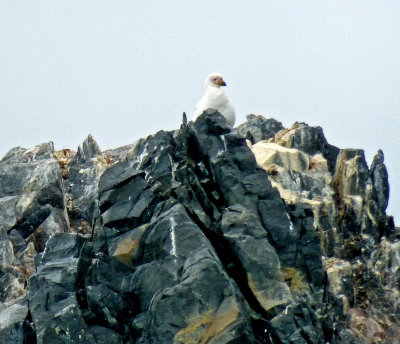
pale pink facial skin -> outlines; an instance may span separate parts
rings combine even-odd
[[[207,84],[208,83],[214,86],[218,87],[222,86],[226,86],[226,84],[221,75],[217,74],[213,74],[209,76],[208,80]]]

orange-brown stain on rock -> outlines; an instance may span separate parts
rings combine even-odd
[[[191,318],[188,321],[188,326],[180,331],[175,335],[173,343],[176,344],[206,344],[223,332],[226,328],[238,319],[239,309],[235,299],[234,301],[233,297],[226,299],[216,312],[213,310],[209,310],[202,314]],[[229,304],[227,308],[227,303]]]

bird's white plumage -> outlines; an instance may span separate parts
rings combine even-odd
[[[199,116],[206,110],[210,108],[214,109],[220,112],[226,119],[229,124],[233,127],[235,122],[235,112],[234,108],[227,95],[225,91],[221,86],[225,86],[226,84],[223,80],[221,75],[217,73],[213,73],[208,76],[205,81],[205,93],[202,99],[196,104],[195,119]]]

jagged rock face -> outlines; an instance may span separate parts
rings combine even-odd
[[[26,292],[26,285],[35,268],[34,260],[36,253],[43,250],[48,239],[55,233],[63,232],[68,230],[68,219],[65,212],[62,182],[57,161],[52,157],[53,147],[51,143],[46,143],[29,150],[19,148],[11,150],[0,162],[0,288],[0,302],[4,303],[13,302],[25,296]]]
[[[99,177],[104,171],[109,163],[103,156],[97,144],[90,134],[85,141],[79,146],[77,152],[69,164],[68,175],[65,182],[67,208],[71,227],[73,231],[83,233],[88,233],[93,225],[94,218],[97,211],[97,186]]]
[[[168,132],[161,131],[134,144],[102,154],[91,135],[79,146],[76,154],[68,149],[55,153],[51,143],[37,146],[30,150],[15,147],[0,162],[0,335],[2,343],[326,343],[370,343],[376,341],[396,342],[400,336],[398,278],[400,269],[399,246],[392,220],[384,214],[390,193],[382,152],[378,152],[369,170],[361,150],[340,150],[327,143],[321,128],[299,123],[286,130],[276,120],[250,115],[247,122],[233,131],[220,114],[210,109],[189,125],[185,121],[179,130]]]
[[[343,341],[350,342],[349,334],[354,333],[361,343],[382,342],[397,342],[400,334],[397,302],[391,302],[398,299],[398,290],[395,286],[398,266],[398,242],[392,219],[385,214],[389,195],[389,188],[387,171],[383,161],[383,154],[380,150],[374,158],[369,170],[362,150],[348,149],[339,150],[327,143],[320,127],[312,128],[303,123],[295,123],[292,128],[283,130],[277,133],[272,141],[284,147],[296,148],[296,152],[291,152],[291,160],[287,157],[289,153],[280,148],[274,148],[274,143],[259,142],[250,146],[258,162],[267,172],[272,183],[279,191],[287,205],[309,204],[312,208],[314,219],[314,227],[320,237],[325,271],[328,279],[328,288],[343,304],[343,309],[347,315],[350,332],[342,332]],[[300,159],[300,154],[308,154],[309,168],[301,168]],[[266,146],[266,150],[260,149],[262,145]],[[266,155],[275,158],[267,160]]]
[[[325,138],[321,127],[311,127],[304,123],[296,123],[291,128],[282,130],[276,134],[273,141],[287,148],[296,148],[312,156],[318,153],[322,154],[324,156],[328,163],[329,170],[332,171],[336,163],[337,156],[339,152],[338,148],[329,144],[328,143]]]
[[[250,141],[253,144],[263,140],[268,140],[274,138],[276,133],[284,129],[281,122],[279,122],[274,119],[265,119],[264,117],[251,114],[246,116],[247,120],[246,122],[240,125],[235,129],[239,135]]]

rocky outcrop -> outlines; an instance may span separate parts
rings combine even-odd
[[[69,162],[68,175],[64,182],[65,188],[65,194],[68,213],[71,227],[74,232],[87,233],[91,231],[97,210],[97,188],[99,177],[107,167],[110,162],[102,154],[97,144],[90,134],[85,141],[78,147],[77,152]]]
[[[39,145],[29,150],[14,148],[0,161],[0,338],[4,343],[336,343],[396,342],[400,338],[398,276],[400,266],[398,232],[385,212],[389,195],[388,178],[382,151],[378,153],[369,169],[361,150],[348,149],[342,150],[328,144],[320,128],[297,123],[287,130],[276,120],[250,115],[247,122],[233,130],[218,112],[208,109],[194,123],[184,120],[180,129],[169,132],[161,131],[131,145],[102,153],[91,135],[79,146],[76,153],[66,149],[56,153],[51,143]]]
[[[259,163],[266,171],[271,182],[278,190],[287,205],[305,204],[311,207],[313,215],[313,226],[320,239],[324,269],[328,290],[343,303],[343,310],[350,332],[342,332],[346,337],[345,343],[350,341],[348,335],[355,336],[354,341],[362,343],[382,342],[396,343],[400,333],[397,309],[390,300],[398,300],[397,289],[392,278],[396,279],[398,248],[398,232],[393,223],[393,219],[384,213],[388,203],[389,191],[388,176],[382,152],[378,151],[369,169],[363,151],[358,149],[338,149],[328,144],[323,136],[322,129],[310,127],[303,123],[295,123],[291,128],[280,131],[270,141],[260,141],[250,146]],[[301,158],[302,154],[306,154],[309,162],[308,167],[304,168],[305,158]],[[280,146],[289,147],[295,151],[286,151]],[[266,156],[274,158],[266,161]]]
[[[53,158],[53,143],[46,143],[29,150],[18,148],[12,149],[0,162],[0,272],[0,303],[12,303],[24,297],[29,280],[35,270],[35,256],[37,252],[43,251],[47,241],[53,234],[68,231],[68,217],[65,210],[64,189],[57,160]]]
[[[246,122],[240,125],[235,129],[238,134],[253,143],[263,140],[268,140],[274,138],[276,133],[277,133],[284,129],[281,122],[279,122],[272,118],[266,119],[260,115],[256,116],[256,115],[251,114],[246,116],[247,120]]]

